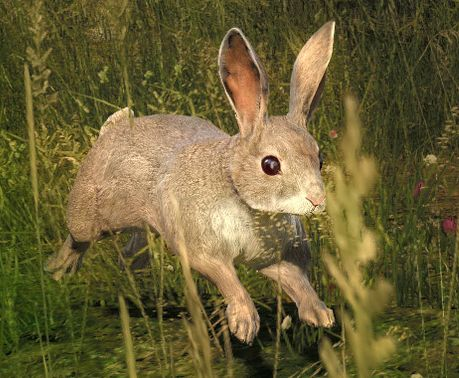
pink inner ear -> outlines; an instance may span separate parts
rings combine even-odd
[[[260,89],[260,78],[258,70],[253,61],[246,46],[244,41],[241,36],[237,34],[229,37],[228,42],[228,47],[224,56],[224,62],[227,75],[224,81],[228,91],[233,101],[239,117],[242,123],[252,123],[255,119],[258,112]]]

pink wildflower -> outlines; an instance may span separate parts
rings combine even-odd
[[[423,180],[419,180],[416,184],[414,189],[413,192],[413,196],[414,198],[418,198],[421,192],[425,187],[425,182]]]
[[[330,138],[332,139],[336,139],[338,137],[338,133],[335,129],[331,129],[333,130],[330,130],[329,135]]]
[[[456,232],[457,227],[457,223],[454,217],[449,217],[445,219],[441,223],[443,231],[446,234],[455,234]]]

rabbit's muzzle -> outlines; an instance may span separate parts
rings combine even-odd
[[[326,200],[325,196],[323,196],[319,199],[314,198],[316,197],[308,196],[310,197],[306,197],[306,198],[310,203],[312,205],[312,209],[311,212],[315,214],[320,213],[324,211],[326,206]]]
[[[316,198],[312,196],[308,196],[310,197],[306,197],[307,200],[311,202],[314,207],[316,207],[320,205],[324,202],[325,202],[325,196],[323,196],[320,198]]]

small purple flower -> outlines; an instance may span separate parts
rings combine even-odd
[[[443,232],[446,234],[455,234],[457,229],[457,223],[454,217],[449,217],[445,219],[444,219],[441,224]]]
[[[414,198],[418,198],[420,195],[422,190],[425,188],[425,184],[424,180],[419,180],[416,184],[414,189],[413,192],[413,196]]]

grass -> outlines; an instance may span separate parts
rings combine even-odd
[[[208,119],[231,134],[236,131],[235,121],[218,79],[216,61],[220,40],[231,26],[238,26],[246,33],[264,63],[270,80],[270,114],[286,113],[290,75],[295,56],[309,36],[328,19],[337,21],[335,48],[321,105],[310,126],[325,155],[324,180],[333,187],[333,173],[343,158],[338,146],[344,135],[344,96],[351,91],[359,101],[358,113],[362,121],[362,149],[365,154],[374,156],[379,174],[372,193],[363,201],[363,224],[374,232],[379,254],[363,271],[363,280],[370,287],[382,277],[394,287],[389,311],[375,317],[376,335],[391,335],[398,343],[394,355],[370,373],[393,377],[416,373],[432,377],[457,375],[458,333],[457,247],[454,234],[443,233],[441,220],[458,214],[459,148],[458,66],[459,12],[450,1],[356,2],[352,5],[338,0],[299,2],[186,1],[178,2],[89,2],[77,0],[63,4],[4,0],[0,5],[0,277],[0,376],[95,376],[125,376],[134,360],[138,376],[183,376],[201,374],[255,376],[316,376],[324,373],[317,349],[323,333],[298,322],[295,308],[285,296],[278,297],[278,287],[242,266],[237,271],[260,311],[262,329],[253,347],[243,346],[229,336],[222,315],[223,304],[215,288],[200,277],[192,275],[203,307],[186,309],[189,294],[190,275],[183,274],[179,261],[164,252],[160,241],[151,240],[152,270],[134,276],[118,271],[118,252],[126,240],[122,234],[93,246],[79,274],[60,283],[52,282],[40,269],[45,258],[61,245],[66,235],[65,220],[66,199],[81,162],[106,118],[118,107],[132,106],[136,114],[169,113],[196,115]],[[328,273],[319,252],[336,255],[337,249],[329,215],[305,220],[313,253],[311,280],[324,300],[338,309],[348,307],[334,277]],[[326,333],[349,376],[357,374],[346,333],[338,328]],[[287,314],[293,316],[292,328],[281,332],[278,325]],[[437,156],[437,164],[427,165],[423,160],[429,153]],[[30,84],[24,85],[24,63],[30,72]],[[412,195],[418,181],[424,180],[424,189]],[[131,334],[133,356],[126,354],[128,340]],[[337,139],[329,137],[330,130],[337,130]],[[189,313],[203,322],[190,322]],[[125,297],[126,311],[120,305]]]
[[[376,171],[374,161],[370,158],[360,156],[361,135],[357,112],[357,103],[349,96],[346,100],[346,132],[341,143],[341,148],[344,164],[342,168],[336,170],[334,176],[335,190],[327,193],[328,207],[339,256],[335,257],[328,253],[323,255],[327,268],[339,287],[343,297],[353,311],[351,313],[342,307],[339,312],[343,329],[343,339],[347,340],[355,361],[356,370],[359,377],[369,377],[373,369],[388,359],[395,349],[394,341],[388,336],[379,337],[374,335],[373,326],[373,317],[383,310],[389,300],[392,289],[386,280],[376,279],[369,286],[363,277],[365,265],[376,258],[376,244],[374,234],[365,227],[362,212],[362,200],[369,192],[375,181]],[[346,360],[340,361],[340,355],[334,352],[330,342],[325,339],[320,348],[321,358],[331,377],[346,377]]]

